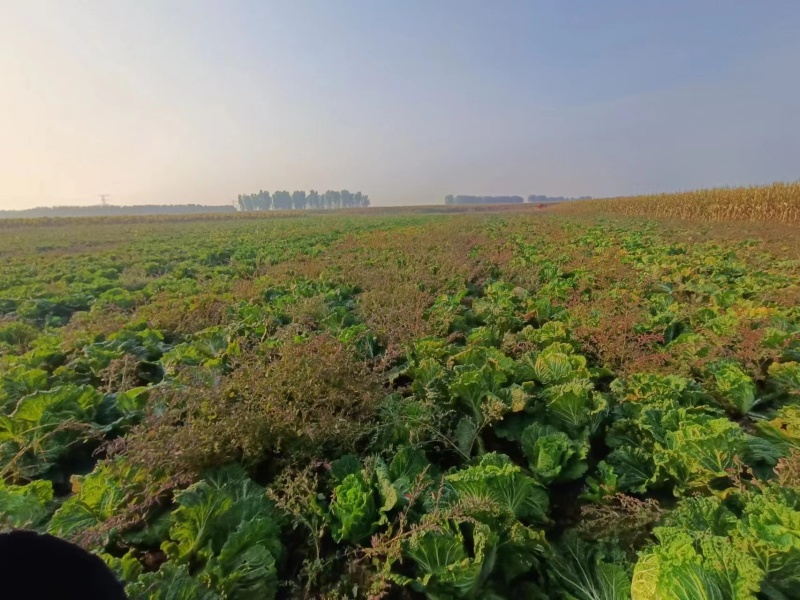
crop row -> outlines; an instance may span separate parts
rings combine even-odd
[[[685,192],[657,194],[607,199],[564,204],[558,207],[559,211],[583,214],[600,214],[621,216],[660,217],[702,221],[754,221],[776,223],[800,223],[800,182],[792,182],[750,187],[705,189]]]

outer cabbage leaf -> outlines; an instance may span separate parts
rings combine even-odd
[[[642,553],[634,571],[633,596],[635,600],[657,600],[676,597],[681,599],[708,598],[727,600],[754,599],[758,593],[772,599],[795,597],[800,583],[800,498],[796,491],[769,485],[735,493],[723,501],[718,498],[691,498],[683,500],[653,533],[660,542]],[[725,505],[730,503],[742,512],[739,517]]]
[[[719,498],[713,496],[709,497],[696,496],[687,498],[681,501],[676,509],[667,514],[662,521],[663,526],[691,532],[697,532],[719,536],[726,536],[733,530],[738,522],[738,517],[721,502]]]
[[[130,600],[221,600],[222,596],[209,589],[189,574],[188,565],[178,565],[170,561],[163,564],[157,572],[143,574],[134,582],[126,586],[126,592]]]
[[[525,474],[504,455],[491,453],[483,456],[477,464],[447,474],[444,479],[446,504],[456,507],[459,513],[490,527],[497,540],[498,569],[509,582],[537,564],[546,551],[547,543],[543,532],[529,527],[526,523],[547,523],[548,496],[545,489],[533,479]]]
[[[586,479],[586,490],[581,494],[581,498],[592,502],[603,503],[617,493],[620,489],[619,478],[612,465],[604,460],[598,463],[596,473]]]
[[[412,536],[406,549],[406,555],[415,562],[419,574],[413,582],[430,598],[434,600],[450,598],[472,598],[481,597],[482,589],[495,566],[497,542],[496,536],[488,526],[477,523],[472,532],[472,553],[467,551],[465,539],[460,530],[453,525],[446,526],[440,531],[426,531]]]
[[[230,535],[221,549],[218,556],[211,557],[200,579],[227,598],[235,598],[239,600],[260,600],[274,597],[277,591],[277,571],[275,557],[271,548],[275,545],[270,541],[276,534],[273,522],[267,518],[257,518],[240,524],[237,530]]]
[[[657,472],[652,455],[639,447],[623,447],[613,451],[606,457],[605,461],[614,477],[614,483],[618,489],[631,492],[642,493],[655,481]]]
[[[735,459],[743,451],[745,439],[739,426],[727,419],[713,419],[703,416],[698,416],[683,422],[682,427],[668,433],[664,447],[657,448],[653,458],[657,466],[661,469],[675,482],[675,494],[706,488],[714,479],[728,477],[730,469],[735,467]]]
[[[335,488],[329,511],[333,537],[339,542],[346,540],[352,543],[360,543],[389,520],[388,513],[407,504],[409,495],[420,477],[430,482],[430,476],[425,474],[431,466],[422,451],[406,447],[399,447],[389,466],[379,457],[369,458],[364,467],[353,456],[334,462],[332,471],[337,472],[333,479],[340,482]]]
[[[481,457],[480,462],[476,465],[452,472],[445,476],[445,484],[452,493],[453,500],[474,507],[476,516],[491,523],[498,519],[509,519],[530,520],[541,522],[547,522],[548,495],[544,488],[527,475],[505,455],[490,453]]]
[[[355,474],[361,471],[362,467],[361,461],[354,455],[347,454],[332,462],[330,471],[332,477],[335,482],[340,483],[350,474]]]
[[[585,357],[574,353],[572,346],[565,343],[553,343],[533,358],[530,354],[524,358],[532,363],[532,373],[538,382],[546,386],[566,383],[575,379],[588,379],[590,375]]]
[[[455,347],[449,344],[443,339],[435,337],[426,337],[412,341],[407,356],[408,362],[412,364],[418,364],[423,360],[430,358],[440,362],[445,360],[455,351]],[[447,298],[444,296],[440,296],[440,301]]]
[[[389,465],[389,475],[393,481],[405,481],[412,482],[426,470],[432,468],[423,451],[405,446],[398,449],[394,455]]]
[[[591,423],[594,415],[605,410],[606,406],[600,395],[591,393],[594,387],[590,379],[580,378],[545,388],[542,392],[546,405],[546,412],[554,421],[574,430],[581,429]]]
[[[126,426],[138,422],[143,414],[150,391],[150,387],[138,387],[132,389],[110,395],[109,397],[113,402],[114,413],[117,418],[113,426]]]
[[[711,391],[716,400],[728,411],[738,415],[743,415],[749,413],[757,403],[756,387],[753,381],[742,369],[738,364],[728,361],[720,361],[711,364],[708,368],[711,382]]]
[[[635,373],[624,379],[618,379],[611,383],[611,390],[620,402],[644,403],[651,406],[670,407],[677,405],[694,405],[701,397],[701,392],[693,382],[679,376],[648,373]]]
[[[134,551],[130,551],[121,557],[116,557],[106,553],[97,554],[117,576],[120,581],[127,582],[134,582],[143,572],[143,566],[136,557]]]
[[[274,597],[277,584],[276,561],[282,550],[279,539],[280,530],[273,513],[271,504],[266,500],[263,488],[251,481],[239,466],[230,466],[208,474],[204,479],[175,495],[175,501],[178,506],[171,514],[170,541],[164,542],[161,547],[171,560],[163,565],[158,573],[144,575],[129,587],[144,597],[155,592],[165,598],[224,597],[249,599]],[[196,578],[189,576],[188,565],[199,572]]]
[[[481,326],[470,329],[466,335],[466,343],[469,348],[483,348],[496,346],[500,344],[505,332],[501,329],[493,325]]]
[[[40,369],[29,369],[23,366],[17,366],[0,374],[0,409],[4,412],[10,411],[12,406],[20,399],[24,397],[47,388],[48,384],[48,375],[47,371]]]
[[[543,557],[546,557],[549,546],[543,531],[534,529],[518,522],[512,524],[510,528],[503,533],[498,549],[498,570],[502,571],[506,581],[509,582],[520,576],[531,572],[531,570],[541,565]]]
[[[713,574],[725,598],[730,598],[734,600],[753,598],[760,589],[764,573],[753,556],[746,554],[724,537],[706,537],[700,541],[701,551],[704,557],[704,568]]]
[[[777,415],[771,421],[758,421],[756,424],[758,431],[761,435],[784,446],[786,454],[790,448],[800,449],[800,406],[794,405],[787,405],[779,409]]]
[[[264,490],[248,478],[241,467],[233,466],[216,471],[197,483],[177,494],[175,498],[178,508],[173,511],[169,537],[174,541],[164,543],[162,547],[168,556],[180,562],[195,560],[205,560],[220,553],[230,534],[241,525],[261,519],[270,524],[269,533],[261,542],[276,556],[280,553],[279,530],[270,503],[265,499]]]
[[[767,436],[757,436],[743,433],[743,446],[741,452],[741,458],[746,465],[751,468],[756,477],[762,480],[768,480],[773,476],[775,468],[779,460],[788,454],[788,449],[783,442]]]
[[[100,462],[92,472],[85,476],[73,476],[72,481],[74,494],[63,503],[53,516],[48,526],[49,532],[60,537],[69,538],[98,526],[115,516],[120,514],[126,505],[143,500],[144,481],[147,476],[142,470],[129,464],[123,459],[112,462]]]
[[[657,528],[655,532],[661,543],[645,551],[640,557],[634,569],[632,589],[633,600],[659,600],[663,598],[675,598],[681,600],[740,600],[753,599],[760,586],[764,574],[750,555],[733,545],[728,538],[688,531],[677,528]]]
[[[498,396],[508,379],[503,370],[493,363],[488,363],[479,368],[469,366],[464,370],[457,372],[449,388],[450,393],[462,407],[469,411],[470,415],[479,422],[483,422],[483,413],[481,406],[484,400],[490,396]]]
[[[725,596],[717,580],[703,566],[689,563],[675,566],[665,570],[663,575],[664,579],[659,582],[659,593],[657,598],[668,597],[677,600],[725,600]],[[660,583],[666,580],[670,583]]]
[[[38,391],[19,400],[14,411],[8,416],[0,416],[0,464],[7,463],[22,452],[22,457],[15,463],[15,471],[28,478],[45,473],[81,436],[80,429],[71,424],[91,423],[103,396],[91,387],[67,385],[46,391]]]
[[[371,480],[366,479],[361,471],[360,473],[347,475],[341,484],[335,488],[333,501],[330,506],[330,512],[332,519],[332,535],[337,542],[346,541],[357,544],[371,535],[377,529],[380,517]]]
[[[464,415],[457,423],[453,436],[456,446],[463,456],[468,457],[472,456],[472,452],[480,430],[480,426],[473,417]]]
[[[409,366],[406,370],[405,374],[412,378],[411,389],[414,393],[423,398],[430,396],[436,397],[446,393],[450,373],[445,368],[440,362],[432,358],[424,358],[417,363]]]
[[[516,367],[515,361],[496,348],[491,347],[471,346],[461,352],[450,357],[447,364],[457,369],[457,367],[474,367],[479,368],[487,365],[491,370],[503,373],[505,376],[509,376],[513,372]]]
[[[426,458],[425,453],[420,450],[407,447],[402,447],[398,449],[388,467],[387,475],[392,485],[396,490],[400,498],[405,498],[419,478],[425,474],[425,479],[429,479],[432,473],[431,472],[432,467]]]
[[[770,381],[783,391],[793,396],[800,396],[800,363],[791,360],[790,362],[776,363],[771,364],[768,371]]]
[[[526,338],[544,348],[556,343],[568,343],[570,340],[570,334],[563,322],[556,320],[551,320],[542,324],[542,327],[536,329],[529,326],[524,329],[522,333]],[[552,306],[546,298],[541,298],[536,304],[536,313],[542,318],[555,317],[555,312],[559,309]]]
[[[0,531],[15,528],[33,528],[45,521],[51,510],[50,506],[53,500],[53,487],[49,481],[39,480],[21,486],[7,485],[0,478]]]
[[[727,477],[738,456],[747,456],[753,460],[763,458],[766,454],[755,452],[759,449],[753,444],[748,444],[748,438],[736,423],[724,418],[715,418],[694,408],[652,407],[632,402],[625,402],[614,411],[617,418],[606,436],[606,444],[615,449],[605,459],[617,475],[620,489],[639,493],[653,487],[672,486],[676,496],[692,491],[705,489],[717,479]]]
[[[398,482],[398,486],[393,482],[388,467],[382,459],[376,459],[372,468],[374,474],[373,479],[376,483],[381,502],[381,504],[378,509],[379,515],[378,525],[382,525],[388,522],[388,513],[403,504],[405,499],[403,496],[404,492],[400,488],[404,482]]]
[[[660,574],[660,564],[659,559],[652,551],[641,554],[634,568],[631,584],[631,596],[632,600],[658,600],[657,596],[658,582]]]
[[[550,426],[533,423],[523,432],[521,442],[523,452],[528,459],[531,470],[540,481],[546,484],[555,481],[568,481],[577,479],[585,473],[588,467],[586,460],[589,449],[588,439],[584,438],[577,440],[573,440],[566,434]]]
[[[622,565],[607,561],[598,548],[585,542],[575,535],[568,535],[557,547],[555,556],[549,564],[549,573],[555,584],[566,592],[569,598],[580,600],[629,600],[631,586],[627,573]]]
[[[745,548],[754,557],[760,568],[764,570],[767,578],[773,586],[789,594],[795,593],[800,585],[800,512],[795,492],[770,487],[766,493],[754,495],[746,504],[738,525],[735,538],[739,539],[738,544]]]

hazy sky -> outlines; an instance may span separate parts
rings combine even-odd
[[[610,195],[800,178],[800,4],[797,0],[624,0],[295,0],[246,2],[227,0],[0,0],[0,208],[96,203],[98,193],[111,193],[113,203],[228,203],[239,193],[268,189],[351,189],[369,193],[375,205],[440,202],[446,193],[489,194]]]

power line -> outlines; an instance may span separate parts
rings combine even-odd
[[[101,194],[99,195],[101,202],[101,206],[106,207],[108,206],[108,203],[107,198],[111,197],[110,196],[109,194]]]

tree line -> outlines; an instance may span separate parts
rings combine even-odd
[[[445,204],[518,204],[526,202],[522,196],[484,196],[456,195],[450,194],[445,196]],[[577,198],[567,198],[562,196],[556,197],[551,197],[543,195],[528,195],[527,202],[532,203],[559,202],[574,200],[589,200],[592,196],[584,196]]]
[[[517,203],[523,203],[524,201],[523,197],[519,196],[481,196],[459,195],[445,195],[445,204],[494,204]]]
[[[307,193],[303,191],[276,191],[271,194],[264,190],[251,194],[239,194],[238,199],[238,206],[241,211],[294,210],[315,209],[331,209],[369,207],[370,201],[368,195],[357,192],[353,193],[347,190],[329,190],[323,193],[312,190]]]

